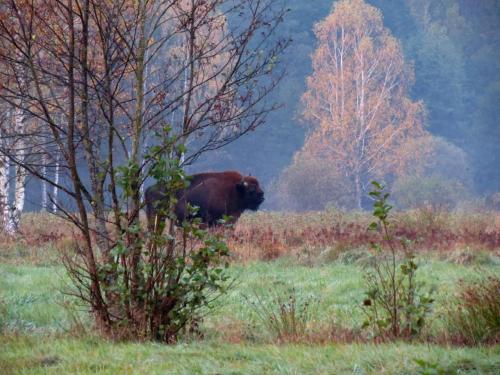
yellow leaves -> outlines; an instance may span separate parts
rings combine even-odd
[[[356,36],[360,38],[365,34],[374,33],[379,33],[383,28],[381,12],[376,8],[368,5],[362,0],[343,0],[335,3],[332,13],[323,21],[317,24],[315,28],[316,35],[321,42],[332,37],[332,32],[337,32],[342,33],[346,36]]]
[[[374,172],[387,173],[395,169],[399,145],[409,138],[423,134],[423,108],[421,103],[413,103],[407,96],[408,88],[413,79],[413,71],[405,65],[401,44],[383,26],[381,14],[377,9],[360,0],[344,0],[336,3],[332,13],[323,21],[316,25],[315,32],[320,44],[313,56],[313,66],[314,72],[307,80],[308,91],[302,96],[303,116],[311,126],[312,130],[304,145],[303,152],[311,155],[330,158],[339,168],[343,168],[347,174],[352,173],[354,169]]]

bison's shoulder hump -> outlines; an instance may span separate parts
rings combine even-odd
[[[239,172],[235,171],[227,171],[223,172],[207,172],[203,173],[195,174],[191,176],[191,183],[197,183],[211,179],[221,180],[226,181],[234,182],[236,183],[242,180],[243,176]]]

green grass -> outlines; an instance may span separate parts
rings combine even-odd
[[[358,327],[363,319],[358,307],[363,295],[363,269],[355,264],[332,263],[324,266],[307,267],[298,265],[289,259],[283,258],[274,262],[262,262],[231,266],[231,272],[236,281],[233,289],[217,302],[215,310],[203,323],[204,340],[188,341],[172,346],[149,343],[114,343],[93,337],[89,332],[75,338],[69,331],[74,323],[71,311],[63,307],[71,300],[61,292],[66,279],[62,267],[0,265],[0,327],[4,333],[0,337],[0,374],[88,373],[121,374],[315,374],[412,374],[417,372],[414,359],[422,359],[430,363],[437,363],[443,369],[457,370],[461,374],[495,374],[500,372],[500,346],[479,348],[449,348],[431,345],[396,343],[380,345],[362,344],[330,345],[273,345],[269,335],[245,299],[253,297],[255,293],[263,296],[269,288],[285,290],[293,285],[299,295],[315,297],[319,300],[316,319],[321,323],[336,321],[347,327]],[[454,289],[458,280],[472,278],[480,272],[478,268],[434,260],[421,260],[419,272],[426,281],[438,287],[435,317],[439,316],[440,306]],[[91,322],[83,310],[79,315],[87,328]],[[488,265],[488,272],[500,273],[498,265]],[[239,330],[239,339],[233,341],[234,330]],[[233,345],[229,341],[240,342]]]
[[[235,265],[230,268],[236,285],[227,294],[217,301],[215,311],[207,319],[208,335],[217,334],[218,328],[211,332],[209,328],[230,321],[256,323],[254,311],[246,301],[246,297],[252,299],[256,293],[264,297],[269,289],[286,291],[289,287],[295,287],[299,295],[316,298],[319,302],[317,320],[324,322],[334,320],[349,327],[355,327],[362,323],[362,311],[357,308],[363,297],[363,268],[356,265],[347,265],[336,263],[314,267],[308,267],[297,265],[285,259],[273,262],[259,262],[246,265]],[[64,270],[60,267],[53,267],[0,265],[0,325],[9,330],[21,331],[50,332],[68,329],[73,322],[71,311],[64,307],[69,304],[70,298],[62,293],[65,288]],[[420,264],[419,272],[429,285],[438,286],[436,307],[452,292],[458,280],[472,278],[480,272],[477,268],[457,265],[447,262],[422,260]],[[487,266],[488,271],[500,274],[500,268],[496,266]]]
[[[80,339],[31,337],[5,337],[3,345],[5,350],[0,353],[0,371],[4,374],[186,374],[253,374],[257,375],[274,374],[415,374],[417,369],[414,359],[421,359],[431,363],[436,363],[443,369],[454,370],[462,374],[496,374],[500,367],[500,351],[499,347],[489,348],[445,348],[399,343],[383,345],[328,345],[322,346],[290,345],[235,345],[221,344],[217,345],[207,342],[168,346],[151,343],[113,343],[93,338]]]
[[[56,331],[67,328],[70,326],[68,311],[62,307],[70,299],[61,292],[64,284],[64,272],[62,268],[54,267],[0,265],[0,328],[9,330],[39,332]]]

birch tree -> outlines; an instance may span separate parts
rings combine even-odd
[[[0,150],[7,150],[8,152],[0,154],[0,209],[2,213],[2,231],[9,236],[13,236],[18,233],[21,216],[24,207],[26,174],[22,165],[26,158],[27,148],[22,135],[26,135],[27,115],[23,109],[24,99],[29,89],[25,68],[18,68],[12,71],[9,77],[3,70],[0,76],[0,89],[12,86],[14,80],[25,93],[20,96],[12,99],[17,105],[6,102],[1,102],[0,109],[3,113],[0,119]],[[0,5],[0,21],[4,22],[8,21],[4,5]],[[24,56],[18,52],[12,55],[15,60],[22,61]],[[7,46],[0,39],[0,51],[5,54]],[[5,64],[0,63],[0,70],[8,69]],[[17,164],[12,161],[16,158],[22,162]],[[11,201],[10,191],[15,192]]]
[[[26,116],[22,111],[6,109],[3,120],[0,125],[0,149],[8,150],[8,154],[0,154],[0,209],[2,213],[1,230],[9,237],[15,236],[19,231],[19,227],[22,213],[24,208],[25,196],[26,173],[23,167],[19,164],[12,162],[12,158],[23,162],[26,160],[27,146],[22,138],[16,135],[26,133]]]
[[[423,133],[423,107],[421,102],[412,102],[407,93],[413,79],[412,69],[406,64],[400,44],[383,25],[381,12],[361,0],[343,0],[336,3],[331,14],[315,26],[315,32],[318,42],[318,47],[313,56],[313,73],[307,80],[307,90],[302,99],[304,108],[303,116],[311,130],[304,146],[304,152],[330,160],[332,168],[339,170],[350,181],[357,208],[361,208],[363,195],[368,182],[372,177],[384,175],[393,171],[397,146],[409,138]]]
[[[0,231],[10,235],[13,233],[13,228],[10,203],[9,198],[10,174],[10,162],[8,156],[0,153],[0,222],[1,224]],[[8,148],[8,138],[5,131],[6,123],[6,116],[2,116],[2,122],[0,128],[0,146],[3,150]],[[8,110],[3,113],[8,113]]]
[[[12,151],[19,163],[15,163],[14,197],[12,213],[13,233],[18,233],[22,213],[24,208],[25,197],[26,172],[22,165],[25,163],[27,150],[26,151],[27,146],[24,141],[25,137],[23,136],[16,136],[13,149]],[[22,135],[26,133],[26,116],[21,106],[20,106],[14,110],[14,134],[18,135]]]

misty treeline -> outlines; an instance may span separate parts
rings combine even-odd
[[[497,1],[425,0],[366,0],[366,4],[374,6],[380,11],[384,27],[399,42],[407,68],[414,73],[407,75],[407,99],[421,103],[424,109],[422,123],[423,129],[435,138],[429,141],[431,148],[437,148],[434,154],[428,151],[418,167],[427,177],[424,181],[413,175],[414,180],[421,183],[422,190],[413,185],[410,177],[395,184],[395,176],[391,174],[383,177],[395,193],[410,188],[420,196],[414,198],[421,202],[442,195],[444,204],[453,206],[457,202],[478,197],[490,197],[500,190],[500,175],[498,171],[500,152],[499,104],[500,100],[500,48],[500,6]],[[270,208],[321,209],[328,202],[339,207],[356,207],[356,202],[350,201],[352,195],[340,197],[338,192],[345,188],[346,181],[332,180],[330,163],[317,164],[305,181],[298,175],[294,181],[286,167],[299,168],[293,161],[296,152],[301,150],[314,122],[304,119],[304,104],[301,98],[308,89],[307,80],[313,73],[314,56],[321,43],[314,31],[315,25],[332,13],[334,2],[327,0],[317,0],[313,3],[296,0],[290,0],[289,5],[291,10],[280,30],[293,38],[292,47],[285,53],[288,75],[275,94],[285,105],[285,109],[271,115],[267,124],[250,137],[244,138],[229,147],[221,158],[220,166],[238,167],[262,177],[275,198],[266,199]],[[323,187],[306,196],[297,192],[300,199],[286,200],[273,183],[284,177],[291,184],[316,184]],[[400,207],[408,207],[412,198],[408,194],[400,199]],[[306,168],[312,161],[303,159],[299,162]],[[438,166],[428,164],[434,159],[438,159]],[[287,185],[292,189],[301,189],[295,185]],[[328,188],[339,183],[338,189]]]
[[[289,206],[300,209],[321,209],[328,204],[341,208],[360,209],[370,204],[365,198],[371,179],[382,179],[391,185],[397,206],[401,208],[429,205],[452,208],[469,199],[473,188],[472,174],[466,153],[450,141],[438,136],[428,123],[429,112],[434,112],[433,104],[428,111],[425,100],[412,99],[411,89],[415,82],[414,66],[405,59],[401,43],[384,25],[381,11],[362,0],[347,0],[336,2],[330,15],[315,25],[314,31],[317,39],[317,47],[312,56],[312,74],[306,79],[306,90],[301,99],[301,117],[308,128],[304,145],[294,156],[292,164],[286,168],[275,185],[276,199],[282,207]],[[447,120],[458,128],[461,124],[450,116]]]

